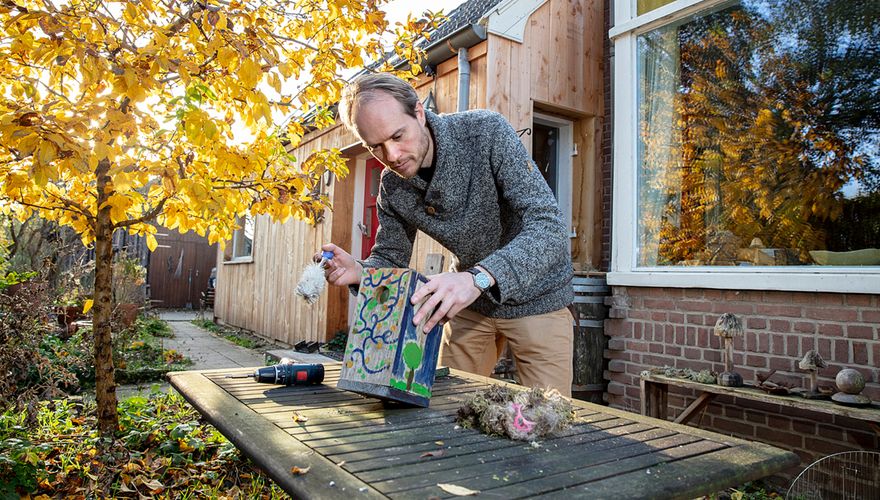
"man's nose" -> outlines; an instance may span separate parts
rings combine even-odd
[[[396,144],[392,143],[390,144],[386,144],[383,148],[385,152],[385,159],[390,163],[396,163],[400,156],[400,152],[399,148]]]

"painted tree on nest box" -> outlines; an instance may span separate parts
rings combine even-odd
[[[407,376],[406,390],[408,391],[412,390],[412,385],[416,369],[421,365],[423,357],[423,351],[419,344],[412,342],[407,342],[403,349],[402,355],[405,364],[409,369]]]
[[[292,217],[313,222],[329,201],[319,190],[319,181],[326,170],[338,176],[348,173],[338,151],[321,151],[299,160],[286,153],[297,146],[306,130],[306,117],[283,120],[284,116],[308,117],[308,126],[323,127],[334,123],[330,106],[337,101],[343,84],[342,70],[385,57],[383,36],[389,36],[397,57],[418,61],[422,55],[413,42],[436,24],[434,14],[390,26],[381,8],[385,0],[352,0],[281,2],[236,1],[74,0],[4,0],[0,5],[0,184],[0,209],[23,219],[34,214],[78,230],[84,245],[94,245],[96,265],[95,295],[85,308],[93,307],[99,427],[105,436],[117,430],[118,422],[110,338],[112,234],[117,228],[145,236],[150,249],[156,248],[154,221],[182,232],[193,230],[215,243],[229,239],[241,215],[269,214],[280,222]]]

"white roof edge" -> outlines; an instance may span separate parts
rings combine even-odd
[[[493,7],[481,20],[481,25],[485,22],[488,32],[509,39],[522,43],[523,41],[526,23],[531,14],[544,4],[548,0],[506,0]]]

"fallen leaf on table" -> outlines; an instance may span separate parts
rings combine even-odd
[[[310,467],[301,468],[297,466],[295,466],[291,468],[291,472],[295,475],[303,475],[309,472],[310,468]]]
[[[420,455],[420,458],[431,457],[439,457],[443,455],[445,451],[441,450],[436,450],[438,451],[432,451],[426,452]]]
[[[471,496],[479,494],[479,490],[472,490],[467,488],[452,484],[439,483],[436,485],[446,492],[458,496]]]

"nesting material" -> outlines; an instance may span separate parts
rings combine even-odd
[[[303,271],[299,282],[295,290],[296,294],[306,300],[307,303],[314,304],[319,298],[325,287],[325,282],[324,269],[322,265],[318,263],[313,263],[306,266]]]
[[[333,257],[333,253],[328,251],[323,251],[321,262],[308,264],[302,272],[299,282],[295,290],[295,293],[306,300],[309,305],[314,304],[319,298],[325,287],[326,279],[325,281],[324,271],[327,261]]]
[[[687,368],[680,369],[668,366],[654,368],[642,372],[643,375],[657,374],[669,377],[687,379],[706,384],[715,384],[717,381],[717,374],[709,370],[703,370],[697,371]]]
[[[515,440],[532,441],[554,433],[566,427],[573,419],[574,414],[570,401],[555,390],[547,390],[536,388],[525,390],[512,389],[508,386],[492,386],[474,394],[458,411],[457,420],[462,427],[475,428],[489,435],[505,436]]]

